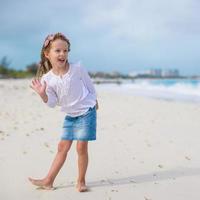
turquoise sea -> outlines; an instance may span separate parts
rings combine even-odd
[[[194,103],[200,103],[200,80],[188,79],[138,79],[134,81],[122,81],[122,84],[103,84],[99,86],[96,87],[98,87],[110,90],[118,90],[121,92],[125,92],[129,94],[154,98],[164,99],[167,100],[182,101],[186,101]]]

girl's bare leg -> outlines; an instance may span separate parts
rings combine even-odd
[[[47,175],[44,179],[35,179],[29,178],[29,179],[33,185],[44,187],[42,188],[47,189],[52,189],[53,187],[53,183],[57,175],[64,163],[66,159],[67,155],[68,152],[71,146],[72,142],[73,141],[65,140],[61,140],[58,145],[58,151],[53,162],[49,171]]]
[[[87,169],[88,163],[88,142],[86,141],[78,141],[77,144],[78,161],[78,168],[79,176],[77,182],[77,189],[79,192],[83,192],[87,191],[87,189],[85,181],[85,177]]]

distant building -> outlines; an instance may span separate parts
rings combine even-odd
[[[149,75],[156,76],[157,77],[161,77],[162,75],[162,70],[160,69],[151,69]]]
[[[128,75],[131,77],[153,77],[157,78],[164,77],[162,78],[169,77],[167,78],[179,77],[180,75],[178,70],[176,69],[162,69],[156,68],[158,69],[152,69],[138,72],[134,71],[130,72]]]
[[[176,77],[180,76],[179,71],[176,69],[171,69],[167,70],[163,70],[162,73],[162,77]]]

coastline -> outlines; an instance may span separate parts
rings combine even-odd
[[[0,115],[0,166],[1,178],[0,182],[1,186],[0,198],[6,200],[19,198],[23,200],[28,199],[47,199],[51,200],[56,199],[100,199],[119,199],[126,198],[127,200],[138,199],[158,199],[167,200],[172,199],[179,200],[197,199],[200,197],[198,185],[200,184],[200,163],[198,153],[200,149],[198,142],[200,125],[200,110],[198,104],[190,104],[183,102],[158,100],[131,95],[118,91],[105,90],[97,87],[97,93],[100,108],[97,113],[98,117],[97,134],[97,141],[91,142],[89,147],[90,161],[87,176],[87,181],[92,191],[83,194],[77,193],[74,187],[77,173],[75,143],[73,145],[66,163],[65,163],[55,182],[56,191],[42,191],[37,189],[28,182],[27,177],[32,176],[36,178],[40,178],[45,175],[53,159],[57,149],[57,143],[60,138],[64,113],[61,113],[59,107],[51,109],[44,105],[39,98],[29,87],[30,79],[24,80],[0,80],[0,104],[1,108]]]
[[[124,93],[126,95],[139,96],[147,98],[159,99],[162,100],[173,101],[191,103],[200,104],[200,81],[198,80],[189,80],[163,79],[154,80],[146,79],[140,79],[138,80],[133,82],[129,80],[124,80],[124,81],[120,83],[114,82],[100,84],[96,84],[96,86],[99,90]]]

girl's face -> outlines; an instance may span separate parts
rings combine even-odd
[[[47,57],[50,62],[53,68],[55,67],[62,68],[66,66],[66,64],[65,66],[67,59],[68,61],[68,45],[66,41],[59,39],[57,39],[51,43],[50,50],[47,52],[45,52],[45,56]]]

